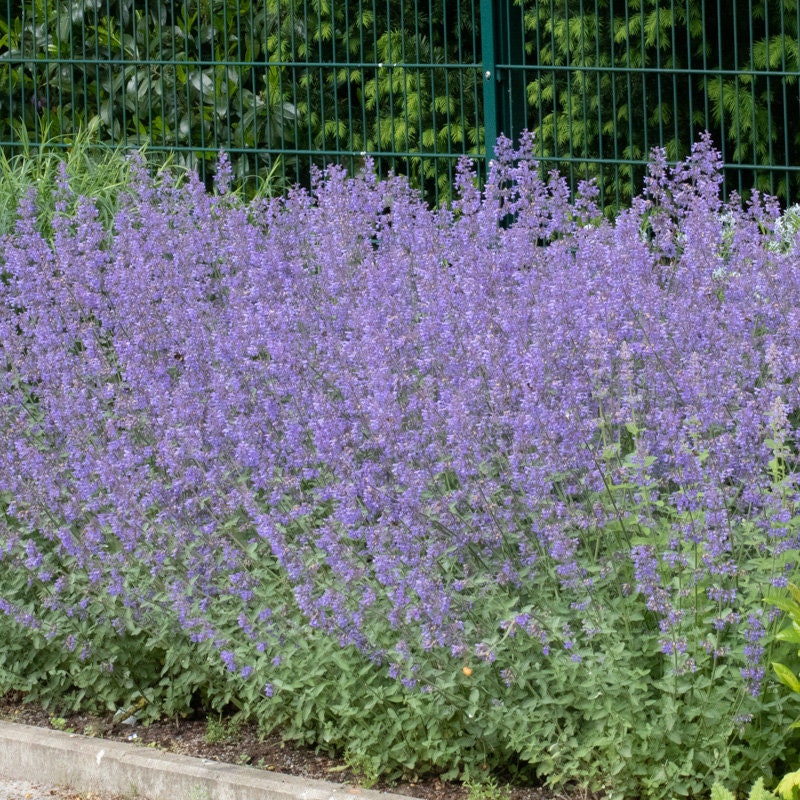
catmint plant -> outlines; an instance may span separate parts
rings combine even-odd
[[[311,648],[381,674],[380,697],[402,697],[410,718],[422,707],[440,738],[407,736],[402,726],[363,741],[359,757],[391,774],[422,768],[453,775],[513,760],[553,786],[569,782],[619,795],[697,795],[723,774],[739,781],[770,765],[784,716],[774,683],[765,672],[772,618],[763,614],[763,597],[792,578],[798,545],[796,460],[800,334],[796,243],[785,237],[775,201],[755,193],[747,205],[720,200],[720,158],[706,136],[677,167],[656,150],[644,192],[612,222],[601,216],[591,183],[573,200],[559,175],[541,176],[527,133],[517,149],[501,141],[486,187],[479,191],[466,162],[457,179],[460,200],[433,211],[399,178],[351,177],[335,166],[316,176],[312,189],[246,204],[228,189],[224,156],[216,194],[198,182],[154,181],[139,160],[110,226],[61,179],[50,239],[37,226],[37,196],[23,198],[14,231],[3,238],[0,295],[0,491],[6,523],[0,534],[0,561],[26,581],[0,584],[0,610],[22,635],[41,635],[93,659],[93,618],[124,636],[151,629],[215,657],[234,694],[257,686],[252,712],[274,720],[303,686],[297,661]],[[343,724],[319,731],[321,737],[361,735],[341,703]]]

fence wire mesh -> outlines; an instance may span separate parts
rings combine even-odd
[[[744,194],[754,186],[788,200],[797,194],[800,165],[800,102],[798,46],[800,7],[796,1],[704,0],[546,0],[522,4],[504,0],[503,16],[508,16],[497,69],[506,76],[505,129],[517,132],[526,126],[536,130],[540,160],[558,167],[574,186],[578,180],[595,177],[611,205],[624,204],[641,186],[643,166],[652,147],[663,146],[670,161],[681,160],[704,130],[710,131],[726,166],[726,190]]]
[[[17,153],[28,142],[67,148],[78,130],[91,127],[99,141],[164,153],[209,175],[221,147],[231,155],[237,176],[253,186],[267,180],[277,188],[308,181],[313,166],[337,162],[354,171],[366,157],[374,158],[379,174],[404,173],[434,202],[449,198],[457,160],[467,154],[483,165],[500,133],[516,136],[524,127],[536,131],[537,155],[545,168],[558,167],[574,186],[584,178],[597,178],[606,206],[621,206],[639,189],[650,149],[661,144],[671,160],[680,160],[703,130],[709,130],[726,163],[726,188],[744,193],[754,185],[789,200],[795,195],[800,171],[800,4],[795,0],[538,0],[181,0],[7,0],[0,26],[0,148]]]

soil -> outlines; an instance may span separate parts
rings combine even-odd
[[[75,714],[59,717],[32,703],[26,703],[23,694],[12,692],[0,698],[0,719],[13,722],[155,747],[171,752],[228,763],[250,766],[275,772],[357,786],[364,786],[345,762],[308,748],[284,741],[279,734],[260,735],[255,725],[238,725],[232,729],[208,723],[204,718],[163,720],[145,725],[114,724],[111,714],[107,718],[83,714]],[[378,783],[368,788],[428,800],[469,800],[470,792],[463,784],[443,781],[434,777],[416,782]],[[585,794],[558,794],[540,787],[501,785],[497,790],[482,792],[480,797],[473,796],[471,800],[592,800]]]

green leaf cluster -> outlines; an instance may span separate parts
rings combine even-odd
[[[759,778],[752,786],[747,796],[748,800],[773,800],[777,796],[765,787],[763,778]],[[710,796],[711,800],[735,800],[735,795],[729,790],[719,783],[715,783],[712,788]]]
[[[354,169],[364,155],[378,153],[378,170],[403,172],[432,196],[451,191],[455,153],[478,153],[482,145],[478,114],[475,13],[469,0],[448,0],[425,11],[409,0],[377,7],[358,3],[300,2],[293,0],[188,0],[182,3],[160,0],[142,6],[130,0],[21,0],[12,4],[9,20],[0,20],[0,82],[9,89],[0,99],[0,141],[57,139],[67,148],[78,131],[96,124],[101,141],[171,150],[177,163],[211,173],[220,147],[231,153],[235,176],[257,182],[308,180],[310,165],[342,160]]]
[[[757,168],[798,163],[800,140],[792,122],[797,112],[790,97],[797,80],[799,43],[797,3],[772,0],[749,7],[741,3],[731,13],[724,4],[689,0],[679,3],[662,0],[599,0],[593,4],[578,1],[520,4],[524,9],[527,63],[537,68],[527,72],[528,127],[536,131],[540,156],[549,159],[572,178],[597,178],[608,204],[628,201],[639,189],[644,171],[641,162],[655,145],[663,146],[670,161],[682,160],[699,134],[708,129],[722,151],[726,165],[747,164],[749,169],[729,170],[728,187],[742,194],[754,186],[786,198],[797,189],[780,170],[773,181],[769,171]],[[616,160],[616,167],[598,162],[597,158]]]
[[[8,91],[0,100],[0,137],[5,141],[17,141],[21,132],[13,130],[15,121],[32,140],[59,139],[66,148],[78,132],[93,124],[98,127],[100,141],[174,149],[177,163],[195,167],[216,161],[218,148],[276,148],[282,140],[286,129],[295,123],[295,110],[269,87],[270,70],[264,44],[277,23],[277,8],[258,7],[251,3],[199,2],[194,5],[159,2],[142,7],[129,0],[102,3],[97,0],[70,0],[56,3],[33,0],[12,4],[10,19],[0,21],[0,75]],[[268,175],[269,158],[241,152],[235,161],[239,175]]]
[[[378,172],[404,172],[431,200],[450,198],[455,156],[483,153],[481,32],[477,6],[472,0],[447,0],[422,6],[410,0],[382,5],[322,0],[249,0],[236,4],[223,0],[158,0],[141,7],[130,0],[16,0],[0,24],[0,81],[6,89],[0,99],[0,141],[40,140],[46,135],[68,146],[78,131],[97,123],[101,141],[172,150],[177,162],[211,174],[219,147],[231,152],[236,177],[277,189],[297,180],[308,181],[311,165],[339,161],[356,170],[365,154],[375,154]],[[508,0],[507,11],[524,32],[526,97],[511,101],[526,104],[525,124],[537,133],[538,155],[572,180],[598,178],[606,206],[625,204],[639,189],[650,148],[662,144],[670,160],[682,160],[701,131],[710,129],[728,164],[753,165],[730,173],[729,187],[747,191],[753,184],[787,198],[794,189],[785,173],[753,170],[799,161],[800,134],[790,126],[796,112],[790,104],[800,66],[797,1],[766,0],[750,13],[744,5],[730,15],[721,4],[690,0],[612,0],[524,3]]]

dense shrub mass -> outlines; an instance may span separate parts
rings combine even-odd
[[[589,184],[572,204],[563,179],[541,180],[527,135],[516,153],[507,141],[482,194],[463,165],[454,207],[432,212],[402,179],[348,178],[336,167],[285,199],[244,203],[228,191],[229,164],[221,161],[216,195],[193,179],[181,187],[137,164],[110,224],[61,177],[51,225],[39,226],[34,191],[21,202],[15,229],[2,237],[0,544],[0,688],[19,686],[52,703],[120,705],[144,697],[152,713],[185,714],[193,704],[234,705],[292,737],[340,749],[367,774],[439,773],[471,775],[502,767],[558,785],[575,784],[625,797],[698,796],[716,780],[746,781],[794,755],[783,739],[791,713],[765,672],[775,620],[764,597],[780,591],[796,570],[798,490],[796,476],[800,315],[797,242],[768,197],[720,202],[720,159],[706,138],[673,170],[655,153],[644,193],[612,223],[602,217]]]
[[[696,131],[709,128],[723,151],[727,186],[742,193],[754,184],[787,200],[797,192],[796,179],[788,172],[765,169],[758,172],[736,165],[783,166],[797,163],[799,140],[788,121],[797,113],[795,102],[786,89],[798,67],[800,23],[796,1],[763,0],[746,4],[686,0],[680,3],[664,0],[597,0],[592,4],[577,0],[552,0],[533,4],[519,3],[521,13],[512,12],[525,30],[525,56],[531,69],[526,75],[529,126],[536,131],[540,158],[561,156],[564,170],[600,177],[609,199],[626,204],[639,188],[641,166],[653,144],[662,144],[672,162],[686,157]],[[639,162],[620,165],[618,175],[597,160],[610,154]],[[585,164],[568,163],[565,156],[585,158]]]

